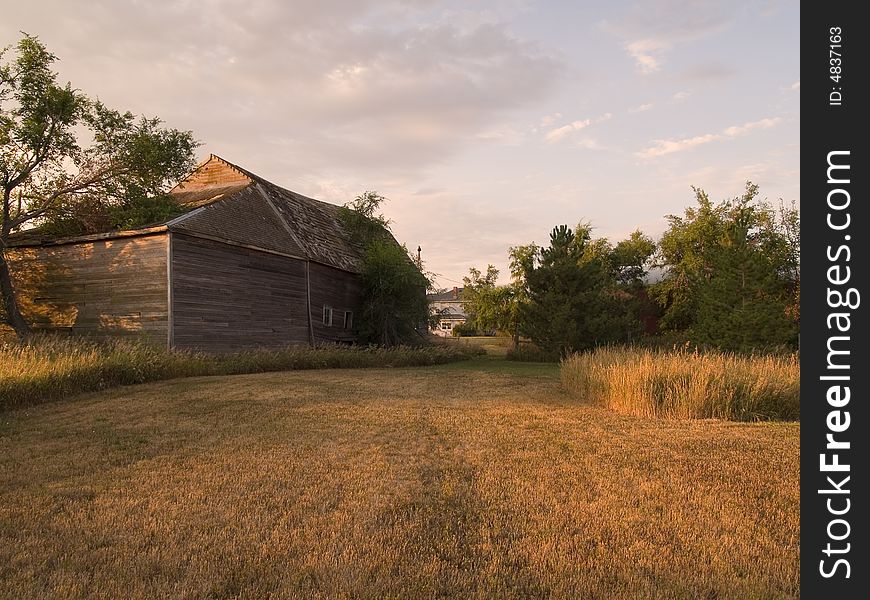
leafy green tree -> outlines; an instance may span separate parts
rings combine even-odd
[[[541,248],[534,243],[531,244],[514,246],[509,249],[509,256],[511,276],[512,282],[523,290],[523,295],[528,296],[528,290],[526,278],[526,274],[531,271],[537,266],[540,255]]]
[[[189,209],[179,204],[171,194],[161,194],[154,196],[124,198],[112,203],[107,203],[104,198],[88,195],[59,202],[39,220],[38,231],[53,236],[72,236],[109,231],[133,229],[159,223],[163,223],[183,214]]]
[[[657,324],[661,311],[656,302],[649,297],[647,278],[657,246],[654,240],[637,229],[626,239],[619,242],[612,247],[608,259],[608,263],[617,288],[616,295],[620,297],[638,324],[647,324],[653,330]],[[641,331],[633,326],[627,331],[627,339],[630,343]]]
[[[497,286],[499,271],[493,265],[488,265],[485,275],[473,267],[469,269],[469,275],[463,278],[464,285],[462,294],[463,306],[469,316],[467,323],[477,331],[496,331],[512,332],[516,327],[516,309],[514,299],[514,290],[509,286]]]
[[[497,329],[500,315],[497,314],[497,309],[492,302],[497,283],[499,272],[491,263],[487,268],[485,273],[474,267],[469,268],[469,275],[463,278],[462,303],[468,317],[466,323],[477,330],[482,331]]]
[[[51,66],[57,60],[36,37],[25,34],[16,45],[14,55],[9,57],[10,47],[0,52],[0,184],[2,191],[0,210],[0,287],[3,309],[0,319],[13,327],[21,338],[28,334],[30,328],[20,312],[6,256],[9,234],[23,227],[31,226],[51,217],[53,211],[75,211],[78,206],[129,205],[137,200],[160,195],[194,166],[194,151],[197,144],[191,133],[163,128],[158,118],[140,118],[113,110],[72,88],[71,84],[60,85]]]
[[[636,288],[642,285],[651,265],[651,261],[656,251],[657,246],[653,239],[644,234],[639,230],[632,232],[627,240],[620,241],[612,250],[610,256],[610,264],[619,283],[630,288]]]
[[[511,274],[511,282],[506,285],[497,285],[499,272],[494,266],[488,265],[485,275],[472,266],[469,271],[469,276],[464,277],[463,306],[470,316],[469,323],[472,327],[482,331],[495,330],[509,334],[512,339],[512,347],[517,349],[523,327],[523,308],[529,301],[529,291],[525,276],[526,271],[534,267],[540,248],[534,244],[510,247],[509,253]]]
[[[512,335],[512,345],[514,349],[518,349],[521,334],[525,331],[524,315],[531,300],[529,287],[526,274],[536,267],[541,248],[532,242],[531,244],[515,246],[509,249],[509,263],[511,274],[511,296],[510,331]]]
[[[431,278],[424,273],[422,266],[412,259],[406,247],[397,243],[389,231],[389,221],[378,213],[379,207],[386,199],[375,192],[367,191],[345,206],[342,211],[343,224],[354,242],[361,248],[363,256],[361,275],[363,298],[359,331],[361,341],[386,346],[417,343],[422,339],[418,330],[428,322],[429,308],[425,292],[432,287]]]
[[[665,277],[655,288],[655,294],[665,311],[662,323],[665,329],[684,332],[692,341],[734,351],[748,351],[767,347],[796,344],[799,326],[799,312],[795,310],[799,297],[799,216],[796,209],[782,207],[778,213],[768,203],[757,201],[758,187],[749,181],[742,196],[714,204],[703,190],[695,189],[697,207],[687,207],[683,216],[669,215],[669,226],[660,243],[660,264],[667,269]]]
[[[374,191],[366,191],[350,202],[345,204],[342,213],[342,219],[353,240],[360,244],[365,244],[378,237],[385,238],[389,237],[389,227],[391,222],[378,212],[381,206],[387,199]]]

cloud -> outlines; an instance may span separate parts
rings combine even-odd
[[[11,8],[0,29],[3,40],[15,41],[18,29],[35,32],[60,59],[56,66],[65,82],[118,108],[162,117],[169,125],[193,130],[208,150],[291,177],[320,170],[332,178],[338,171],[364,173],[374,169],[410,173],[446,161],[476,139],[489,137],[511,112],[530,106],[547,97],[565,67],[535,44],[518,38],[506,25],[482,19],[454,24],[448,14],[437,11],[430,0],[300,0],[289,4],[280,0],[205,0],[167,4],[95,0],[72,11],[60,0],[35,8],[23,2]],[[46,20],[45,12],[64,16]]]
[[[550,143],[557,142],[573,132],[579,131],[595,123],[600,123],[608,120],[612,117],[612,113],[606,113],[593,120],[590,118],[574,121],[566,125],[550,130],[545,136],[546,141]]]
[[[656,140],[654,145],[637,153],[637,157],[648,159],[686,150],[715,141],[729,139],[745,135],[756,129],[766,129],[776,126],[781,122],[781,118],[766,118],[760,120],[726,128],[719,133],[710,133],[694,137],[672,140]]]
[[[474,136],[474,139],[488,141],[507,146],[517,146],[524,142],[525,136],[523,132],[511,126],[505,125],[482,131]]]
[[[690,96],[692,92],[683,90],[676,93],[672,95],[672,100],[676,102],[680,102],[684,100]]]
[[[631,5],[621,17],[613,21],[606,21],[600,24],[602,29],[623,40],[623,48],[634,61],[641,74],[649,75],[661,71],[666,54],[675,47],[715,34],[727,28],[733,20],[733,15],[727,12],[728,4],[715,2],[711,0],[653,0]]]
[[[737,126],[728,127],[722,132],[725,137],[735,137],[744,135],[755,129],[767,129],[775,126],[781,122],[781,118],[767,118]]]
[[[634,114],[650,110],[654,107],[654,103],[645,103],[635,107],[628,109],[629,114]]]
[[[706,134],[704,135],[676,140],[657,140],[655,146],[646,149],[637,154],[642,158],[651,158],[685,150],[720,139],[723,136],[716,134]]]
[[[545,135],[545,139],[549,142],[553,143],[563,138],[570,133],[586,128],[592,123],[592,119],[586,119],[584,120],[578,120],[561,127],[553,129]]]
[[[790,86],[790,89],[794,91],[800,91],[800,80],[798,80]]]
[[[669,48],[671,44],[663,40],[658,40],[654,38],[646,38],[630,42],[625,44],[625,49],[628,53],[635,61],[642,73],[647,74],[655,72],[661,69],[660,60],[657,55]]]

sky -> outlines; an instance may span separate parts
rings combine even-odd
[[[533,242],[545,245],[554,226],[591,222],[594,236],[617,242],[638,228],[656,239],[667,228],[666,214],[679,214],[694,202],[693,186],[704,188],[715,201],[740,195],[748,179],[759,185],[763,199],[799,203],[799,126],[800,108],[799,1],[656,0],[633,2],[362,0],[90,0],[86,2],[37,1],[6,2],[0,22],[0,47],[16,43],[22,31],[37,36],[56,56],[59,79],[114,108],[163,119],[169,127],[194,131],[201,160],[214,153],[292,191],[340,205],[371,189],[389,199],[382,207],[396,238],[413,250],[421,245],[423,261],[441,289],[459,285],[470,267],[497,266],[507,281],[508,247]]]

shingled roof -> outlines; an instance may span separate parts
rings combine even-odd
[[[304,196],[278,186],[213,154],[169,193],[188,211],[172,220],[136,230],[109,232],[71,238],[50,238],[33,231],[22,232],[10,238],[10,245],[21,246],[51,245],[150,233],[167,230],[191,234],[244,245],[310,260],[355,273],[360,271],[362,248],[351,241],[340,217],[341,207]]]

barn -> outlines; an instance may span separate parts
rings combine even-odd
[[[348,238],[340,217],[340,208],[281,188],[213,154],[170,192],[187,212],[169,221],[144,228],[59,239],[47,238],[31,231],[12,236],[7,253],[22,311],[35,330],[105,337],[113,336],[142,339],[172,348],[225,352],[257,347],[353,342],[361,301],[360,265],[362,249]]]

